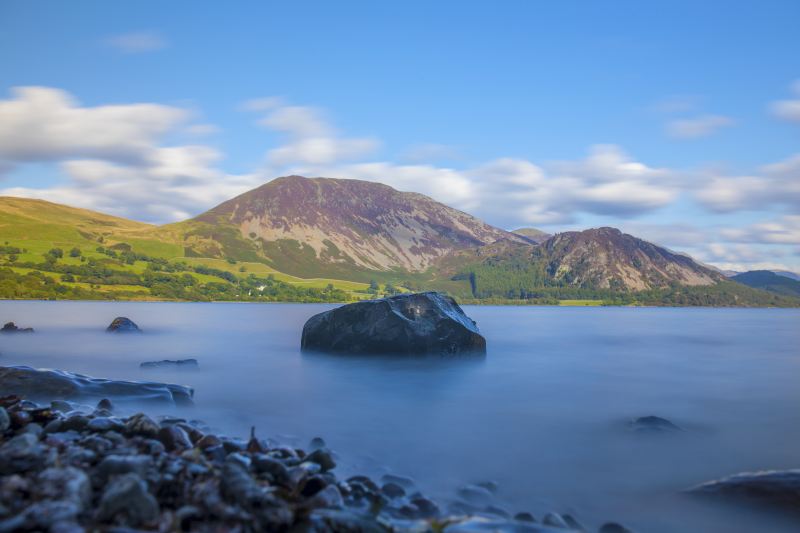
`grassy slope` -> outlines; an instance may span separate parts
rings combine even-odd
[[[172,261],[182,261],[194,265],[200,264],[229,272],[242,277],[252,273],[261,276],[273,275],[275,279],[302,287],[323,288],[329,284],[346,291],[355,299],[362,297],[369,284],[332,278],[302,278],[282,273],[262,262],[238,262],[234,265],[223,259],[212,257],[186,257],[186,247],[183,241],[187,235],[197,231],[198,226],[190,222],[159,227],[99,213],[44,201],[11,197],[0,197],[0,244],[25,249],[18,255],[18,262],[41,262],[43,255],[53,248],[61,248],[66,255],[58,261],[63,264],[81,265],[80,258],[69,257],[69,251],[77,246],[84,257],[105,260],[107,256],[95,250],[100,246],[109,247],[121,243],[128,243],[135,252]],[[118,265],[108,264],[109,268],[132,271],[141,275],[148,263],[138,261],[131,265]],[[148,294],[148,289],[139,286],[103,285],[99,290],[118,292],[122,290],[135,290]],[[219,278],[203,274],[191,273],[200,283],[220,282]],[[189,241],[195,245],[213,241],[201,235],[189,235]],[[241,257],[242,244],[235,241],[230,247]],[[25,273],[31,269],[13,268],[15,272]],[[59,274],[52,274],[53,279],[60,280]],[[84,286],[80,283],[67,283],[72,286]],[[245,272],[239,271],[244,266]]]

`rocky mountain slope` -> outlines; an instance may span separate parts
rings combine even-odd
[[[277,179],[228,201],[197,217],[194,221],[215,225],[227,225],[237,228],[241,236],[257,243],[267,257],[278,256],[292,249],[298,250],[309,259],[322,263],[379,271],[401,270],[421,273],[443,256],[454,250],[488,244],[502,238],[524,242],[522,237],[491,226],[476,218],[417,193],[401,192],[382,184],[356,180],[290,176]]]
[[[605,227],[576,232],[561,233],[542,243],[543,254],[548,260],[548,272],[555,280],[563,280],[570,284],[605,289],[643,290],[668,286],[675,283],[690,286],[711,285],[723,279],[723,275],[699,264],[686,255],[675,253],[651,243],[624,233],[614,228]]]

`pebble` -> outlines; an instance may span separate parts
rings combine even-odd
[[[100,500],[97,512],[97,518],[101,521],[118,520],[122,519],[126,524],[134,527],[155,521],[159,514],[159,506],[154,496],[149,493],[145,481],[135,473],[129,473],[113,478],[107,485]]]

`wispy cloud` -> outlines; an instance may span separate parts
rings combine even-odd
[[[153,31],[139,31],[121,34],[110,37],[106,40],[107,44],[125,53],[134,54],[150,52],[156,51],[167,47],[168,43],[162,35]]]
[[[732,118],[726,116],[706,114],[690,118],[677,119],[669,121],[666,128],[669,136],[678,139],[695,139],[709,136],[726,127],[732,126],[735,122]]]
[[[782,120],[800,123],[800,80],[796,80],[792,85],[792,91],[795,98],[776,101],[771,103],[769,107],[770,110],[773,115]]]

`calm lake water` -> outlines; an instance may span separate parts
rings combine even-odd
[[[232,435],[245,436],[253,424],[260,436],[302,445],[319,435],[340,455],[340,473],[396,473],[414,478],[424,493],[445,501],[453,500],[460,485],[490,480],[499,483],[495,504],[512,512],[570,512],[591,528],[615,519],[642,532],[710,532],[797,531],[798,527],[771,513],[751,513],[742,507],[691,501],[677,492],[696,483],[741,471],[800,467],[800,310],[501,307],[466,307],[488,341],[486,359],[357,358],[302,354],[299,349],[301,327],[308,317],[331,306],[297,305],[47,302],[0,302],[0,320],[36,328],[37,334],[0,337],[0,363],[57,368],[99,377],[175,382],[196,388],[196,407],[182,413]],[[626,430],[629,418],[651,414],[665,417],[688,430],[680,435],[642,436]],[[147,332],[139,336],[106,335],[103,328],[118,315],[129,316]],[[139,369],[140,361],[197,357],[200,369]],[[154,416],[166,410],[147,407]]]

